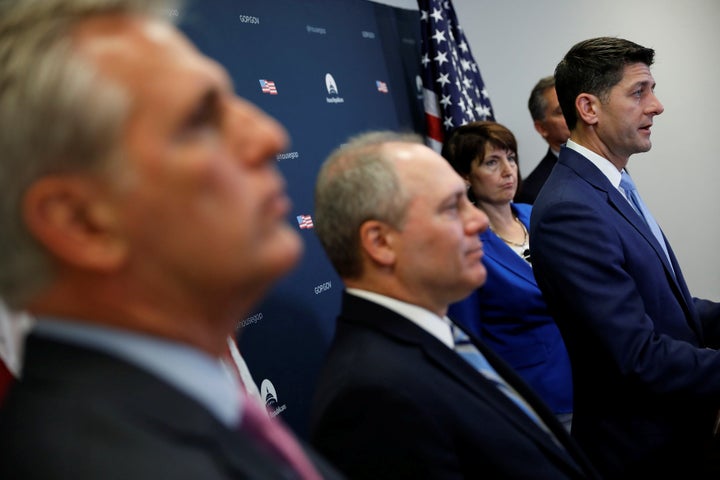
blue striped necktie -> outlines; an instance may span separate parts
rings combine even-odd
[[[453,325],[451,326],[455,343],[454,350],[465,360],[479,371],[482,375],[495,384],[496,387],[514,403],[530,418],[545,431],[550,433],[549,429],[532,408],[521,396],[519,393],[508,384],[504,380],[489,363],[485,357],[470,340],[468,336],[460,329]]]
[[[670,259],[666,244],[659,226],[650,212],[642,200],[633,181],[627,172],[624,169],[621,174],[621,179],[620,186],[626,194],[626,197],[633,208],[641,217],[648,226],[664,252],[666,257],[672,268],[672,263]]]

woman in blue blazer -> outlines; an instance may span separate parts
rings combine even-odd
[[[466,327],[490,346],[529,383],[568,428],[571,422],[573,389],[569,357],[557,326],[548,312],[545,302],[534,278],[529,251],[529,225],[531,205],[511,203],[520,182],[515,136],[505,127],[495,122],[473,122],[455,130],[445,142],[443,155],[468,184],[468,197],[489,216],[490,228],[481,235],[485,253],[484,261],[488,274],[486,283],[465,300],[450,306],[449,316]]]

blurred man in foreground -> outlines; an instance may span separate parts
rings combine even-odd
[[[167,2],[122,0],[51,0],[0,3],[0,149],[4,153],[0,173],[0,293],[11,307],[27,309],[39,319],[28,339],[22,379],[11,388],[0,416],[0,478],[147,479],[320,478],[324,465],[311,462],[294,439],[278,424],[264,422],[222,360],[228,336],[238,318],[242,318],[276,280],[294,266],[302,251],[299,237],[284,220],[289,208],[283,181],[273,165],[273,157],[286,146],[286,134],[277,123],[234,94],[225,70],[195,49],[164,17],[170,6]],[[285,443],[268,441],[267,430],[280,427]]]

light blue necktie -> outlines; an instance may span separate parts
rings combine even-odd
[[[508,384],[504,380],[489,363],[485,357],[470,340],[466,334],[460,329],[452,325],[452,330],[455,343],[454,350],[465,360],[479,371],[482,375],[495,384],[497,388],[519,407],[522,411],[547,433],[550,433],[549,429],[532,408],[520,395],[519,393]]]
[[[621,174],[621,179],[620,186],[624,191],[629,202],[634,209],[644,220],[650,229],[663,250],[667,259],[670,264],[672,270],[672,266],[666,244],[659,226],[642,200],[633,181],[627,172],[624,169]]]

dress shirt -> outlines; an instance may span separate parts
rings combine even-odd
[[[599,169],[608,179],[613,186],[627,199],[625,192],[620,187],[621,177],[621,173],[614,164],[605,158],[594,152],[570,140],[567,140],[566,147],[575,151],[583,156]]]

